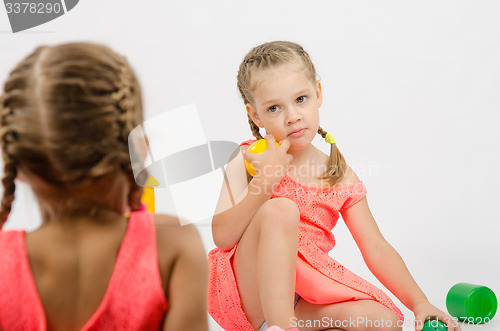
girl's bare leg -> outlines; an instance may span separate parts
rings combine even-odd
[[[301,331],[334,330],[338,329],[348,331],[402,331],[402,325],[397,315],[389,309],[377,302],[372,300],[366,300],[352,301],[327,305],[322,305],[312,304],[300,298],[295,309],[295,315],[297,319],[297,323]],[[299,320],[301,324],[309,322],[312,327],[300,327]],[[311,324],[317,321],[317,325]]]
[[[290,328],[290,320],[294,315],[294,298],[296,262],[297,257],[298,227],[300,217],[298,208],[293,201],[283,198],[275,198],[265,202],[258,211],[245,231],[238,244],[234,258],[233,265],[243,308],[249,321],[255,329],[258,329],[264,320],[270,325],[276,325],[285,329]]]

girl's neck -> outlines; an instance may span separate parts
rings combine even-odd
[[[328,161],[328,156],[311,144],[307,147],[299,150],[289,150],[288,153],[294,157],[289,167],[288,174],[297,179],[302,179],[308,182],[313,181],[324,173],[327,167]]]
[[[125,211],[117,204],[116,205],[107,203],[103,201],[87,201],[68,199],[63,203],[51,204],[46,201],[38,199],[43,224],[55,223],[66,224],[75,224],[81,221],[86,221],[102,223],[111,222],[118,218],[125,218]]]
[[[293,161],[292,159],[291,165],[296,166],[300,166],[309,164],[314,163],[318,164],[323,158],[324,153],[323,153],[313,145],[309,144],[308,146],[302,149],[295,150],[290,148],[287,153],[293,156]]]
[[[26,176],[26,180],[32,188],[38,203],[43,224],[51,222],[63,222],[78,219],[82,220],[86,219],[99,221],[106,218],[111,214],[124,217],[128,210],[128,206],[130,187],[128,180],[122,172],[118,172],[105,178],[98,179],[84,185],[76,186],[72,190],[62,189],[42,181],[35,176]]]

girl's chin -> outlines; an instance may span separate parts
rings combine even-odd
[[[291,144],[288,150],[291,151],[297,151],[305,149],[312,144],[310,142],[308,143],[291,142]]]
[[[307,148],[312,145],[313,139],[314,141],[314,136],[310,135],[304,135],[298,138],[289,137],[290,145],[290,149],[302,149]]]

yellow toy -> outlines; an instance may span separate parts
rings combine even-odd
[[[154,188],[155,186],[159,186],[159,183],[150,173],[145,185],[143,194],[140,201],[146,205],[146,210],[152,213],[156,212],[155,211],[155,207]]]
[[[154,188],[147,187],[143,189],[145,190],[144,191],[140,201],[146,205],[146,210],[152,213],[156,212],[155,211],[155,203],[154,192]]]
[[[255,154],[260,154],[266,151],[268,146],[267,141],[266,139],[260,139],[251,144],[247,150],[247,151],[252,153]],[[246,169],[252,177],[256,175],[256,171],[255,167],[251,163],[246,160],[244,160]],[[279,146],[278,142],[277,144],[276,142],[277,146]]]

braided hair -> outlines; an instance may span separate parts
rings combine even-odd
[[[143,122],[142,98],[139,84],[131,68],[124,57],[118,55],[106,46],[88,43],[70,43],[61,45],[39,47],[16,66],[7,78],[0,100],[0,143],[4,165],[3,182],[4,190],[0,208],[0,228],[8,218],[15,195],[15,180],[19,168],[33,174],[52,187],[64,192],[70,192],[76,187],[90,187],[93,182],[121,170],[127,177],[131,185],[130,198],[136,199],[141,189],[135,182],[130,161],[128,146],[128,136],[131,130]],[[136,201],[129,201],[132,211],[138,208]]]
[[[287,41],[275,41],[262,44],[255,47],[249,51],[240,65],[237,77],[237,85],[240,93],[245,105],[253,103],[252,91],[254,90],[256,82],[252,81],[252,75],[257,70],[263,70],[299,60],[303,65],[303,69],[314,84],[317,79],[317,74],[315,68],[309,55],[301,46],[295,43]],[[346,161],[334,142],[331,146],[329,162],[326,172],[318,178],[327,179],[332,186],[339,182],[344,175],[347,169]],[[253,121],[249,115],[247,115],[249,124],[253,135],[256,139],[263,139],[259,128]],[[318,133],[325,139],[327,132],[318,126]]]

